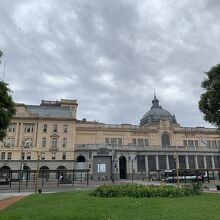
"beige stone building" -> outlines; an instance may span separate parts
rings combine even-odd
[[[177,123],[175,116],[171,114],[160,106],[158,98],[154,97],[151,109],[140,119],[140,125],[120,124],[109,124],[99,123],[95,121],[77,120],[76,116],[77,108],[77,100],[46,101],[42,101],[41,105],[33,105],[17,104],[17,111],[8,129],[7,136],[0,145],[0,169],[9,169],[14,170],[19,169],[21,158],[23,158],[23,169],[36,169],[36,161],[39,155],[40,161],[40,168],[48,170],[90,168],[90,179],[103,179],[120,178],[122,179],[131,178],[132,169],[136,176],[148,177],[150,172],[158,170],[175,169],[176,165],[181,169],[219,169],[219,162],[220,136],[216,129],[212,128],[194,127],[196,128],[182,127]]]
[[[58,164],[59,167],[59,161],[73,161],[74,156],[74,152],[76,128],[76,122],[77,100],[67,100],[63,99],[60,101],[42,101],[41,106],[34,105],[16,104],[16,114],[13,118],[7,131],[7,135],[2,143],[0,143],[0,152],[1,158],[0,167],[7,166],[13,170],[19,169],[20,160],[23,158],[25,166],[31,169],[36,169],[36,161],[39,155],[40,161],[45,161],[44,165],[56,170]],[[61,164],[66,165],[65,162]]]

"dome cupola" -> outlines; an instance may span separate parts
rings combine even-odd
[[[148,125],[152,123],[159,122],[161,120],[167,120],[173,123],[177,123],[176,118],[175,120],[175,115],[171,115],[168,111],[164,109],[159,105],[159,101],[156,96],[157,95],[154,95],[154,99],[152,100],[152,104],[153,104],[150,110],[144,115],[140,121],[140,125],[143,126]]]

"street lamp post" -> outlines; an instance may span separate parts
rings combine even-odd
[[[100,181],[100,163],[101,161],[99,159],[99,163],[97,164],[99,164],[98,168],[99,178],[99,183]]]
[[[118,172],[117,163],[119,160],[119,158],[115,161],[114,168],[116,171],[116,175],[115,182],[117,182],[117,172],[118,174],[117,170]]]
[[[134,157],[132,160],[132,185],[133,183],[133,163]]]
[[[23,171],[23,167],[24,153],[24,142],[22,142],[21,149],[22,147],[21,156],[20,164],[19,179],[19,186],[18,193],[20,193],[21,189],[21,182],[23,174],[22,169]]]
[[[40,151],[38,149],[37,152],[37,169],[35,179],[35,193],[37,193],[38,187],[38,182],[39,168],[40,155]]]
[[[176,170],[177,184],[178,189],[180,187],[179,178],[179,163],[178,156],[175,152],[174,154],[174,157],[176,166]]]
[[[114,145],[112,145],[112,182],[114,185],[115,181],[115,175],[114,177],[115,173],[114,171],[115,163],[114,161],[115,157],[115,152]]]
[[[134,160],[136,160],[138,155],[136,155],[132,160],[132,185],[134,181],[134,171],[133,164]]]

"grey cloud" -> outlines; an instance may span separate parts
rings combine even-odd
[[[78,98],[79,106],[78,117],[110,123],[127,123],[138,124],[140,119],[151,106],[154,87],[162,106],[176,115],[178,122],[184,126],[209,125],[203,121],[202,116],[198,109],[198,101],[202,91],[200,84],[205,75],[204,73],[214,64],[219,63],[220,47],[219,40],[220,36],[218,15],[219,1],[210,0],[162,1],[128,1],[118,0],[104,1],[100,0],[86,1],[77,0],[64,2],[56,1],[22,1],[2,0],[0,4],[0,47],[5,54],[3,62],[7,59],[6,80],[12,87],[15,101],[36,104],[42,99]],[[1,72],[4,65],[0,65]]]

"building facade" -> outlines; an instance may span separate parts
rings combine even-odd
[[[21,159],[23,160],[24,168],[32,170],[36,170],[36,161],[39,157],[42,166],[52,169],[57,169],[57,167],[62,166],[73,169],[74,148],[75,144],[76,122],[77,100],[66,100],[62,99],[61,101],[42,101],[41,105],[37,106],[33,105],[16,104],[16,113],[12,120],[10,125],[7,130],[7,135],[0,145],[0,167],[13,169],[14,171],[19,169]],[[62,163],[58,162],[62,160]]]
[[[196,128],[181,127],[177,122],[176,118],[159,105],[159,101],[155,96],[152,102],[152,106],[148,112],[141,118],[140,125],[118,124],[117,125],[100,123],[95,121],[77,120],[76,116],[77,108],[77,101],[61,99],[61,101],[44,101],[39,105],[31,105],[17,104],[16,113],[8,129],[7,135],[2,143],[0,143],[0,170],[5,169],[18,170],[22,160],[23,162],[22,169],[36,170],[36,160],[40,158],[40,169],[54,170],[59,169],[90,169],[90,175],[91,179],[107,179],[118,178],[123,179],[130,178],[133,174],[143,178],[147,178],[150,172],[167,169],[176,169],[176,166],[181,169],[219,169],[220,150],[220,137],[218,132],[215,128],[194,127]]]

